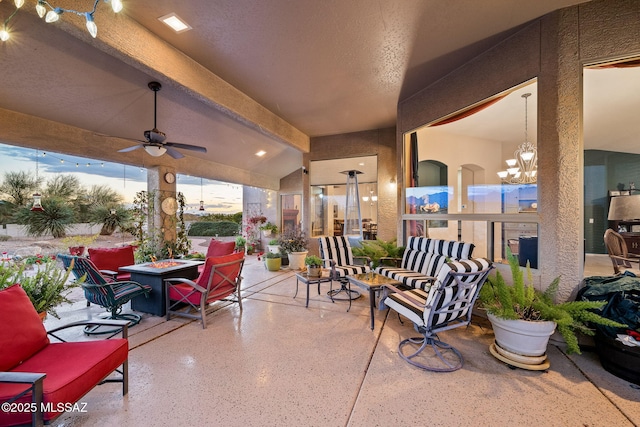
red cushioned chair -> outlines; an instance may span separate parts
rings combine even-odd
[[[242,312],[242,305],[240,291],[242,277],[241,273],[244,262],[244,252],[239,252],[228,255],[207,258],[204,267],[203,273],[194,281],[183,278],[174,278],[164,279],[167,287],[166,298],[166,312],[168,321],[172,314],[197,319],[201,319],[203,328],[206,328],[206,309],[209,304],[215,301],[225,300],[229,296],[235,294],[235,299],[230,300],[238,303]],[[191,314],[193,309],[198,314]]]
[[[130,272],[120,272],[118,268],[135,264],[134,255],[135,247],[130,245],[126,246],[115,248],[89,248],[88,251],[89,257],[98,269],[103,275],[111,277],[115,281],[126,281],[130,280]]]
[[[225,242],[214,239],[212,239],[209,244],[206,256],[206,258],[213,257],[228,255],[234,253],[235,249],[235,241]],[[199,266],[198,271],[201,275],[204,270],[204,264]]]
[[[10,426],[28,424],[40,426],[53,420],[63,412],[58,412],[59,404],[66,408],[77,402],[96,385],[108,382],[122,382],[124,396],[128,391],[128,356],[127,321],[99,321],[75,322],[47,332],[40,318],[23,289],[17,284],[0,291],[0,403],[9,402],[32,405],[39,411],[10,412],[0,410],[0,426]],[[55,335],[60,330],[75,326],[82,326],[102,324],[120,328],[122,338],[76,342],[66,342]],[[53,411],[41,412],[41,402]],[[50,342],[50,336],[60,342]],[[111,376],[115,371],[117,379]]]

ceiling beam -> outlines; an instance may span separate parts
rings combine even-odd
[[[275,190],[279,190],[279,179],[245,170],[191,156],[189,152],[183,152],[185,159],[176,160],[167,155],[156,157],[148,156],[143,149],[127,153],[119,153],[118,150],[132,146],[132,140],[98,134],[72,126],[0,108],[0,143],[37,149],[54,153],[60,153],[145,168],[162,165],[173,167],[179,173],[235,184],[252,186]]]
[[[57,23],[41,25],[55,25],[63,31],[85,42],[119,60],[167,84],[173,85],[201,102],[222,112],[230,117],[267,136],[290,146],[304,153],[308,153],[310,148],[309,136],[304,133],[177,49],[159,38],[142,26],[122,13],[115,14],[105,5],[99,5],[100,9],[96,14],[96,22],[99,28],[98,38],[94,39],[87,32],[84,19],[79,19],[75,16],[63,16]],[[86,9],[86,2],[75,0],[64,5],[68,8]],[[30,13],[35,15],[35,9],[25,8],[18,13]]]

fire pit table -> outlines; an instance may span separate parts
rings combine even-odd
[[[131,308],[135,311],[147,313],[163,317],[166,313],[165,292],[164,279],[180,277],[181,278],[194,279],[198,277],[198,267],[204,261],[180,260],[168,260],[170,259],[121,267],[118,270],[131,273],[131,280],[143,284],[151,286],[152,290],[148,297],[143,296],[137,297],[131,300]]]

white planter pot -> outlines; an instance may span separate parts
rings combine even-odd
[[[272,253],[278,254],[280,252],[280,248],[279,245],[268,245],[268,251]]]
[[[304,261],[309,251],[305,251],[303,252],[291,252],[288,254],[289,264],[289,268],[293,270],[303,270],[307,268]]]
[[[513,320],[507,320],[488,314],[488,318],[492,324],[497,344],[504,349],[514,353],[526,356],[541,356],[545,354],[549,338],[555,330],[556,323],[551,321],[535,321]]]

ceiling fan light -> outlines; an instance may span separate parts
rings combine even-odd
[[[159,157],[166,153],[167,149],[166,148],[162,146],[152,145],[145,145],[144,148],[146,152],[150,155],[154,157]]]

